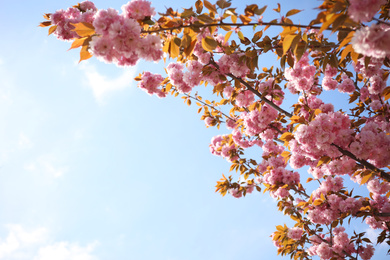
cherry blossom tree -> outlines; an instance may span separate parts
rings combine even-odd
[[[189,105],[195,103],[207,127],[219,127],[224,124],[230,133],[213,137],[210,146],[211,153],[228,161],[235,176],[222,177],[217,183],[215,190],[223,195],[229,194],[237,198],[247,195],[255,190],[269,193],[277,202],[277,208],[295,222],[294,226],[279,225],[271,236],[279,254],[296,259],[311,259],[314,255],[324,259],[371,259],[375,252],[374,244],[390,243],[390,108],[389,103],[390,89],[387,85],[390,63],[390,24],[389,20],[390,0],[326,0],[318,7],[316,16],[307,24],[294,23],[292,16],[302,11],[294,8],[283,14],[279,4],[272,10],[253,4],[246,7],[243,13],[238,13],[229,0],[218,0],[215,4],[205,0],[196,0],[194,6],[178,11],[169,8],[158,15],[150,2],[143,0],[133,0],[122,6],[121,11],[112,9],[98,10],[92,2],[85,1],[67,9],[44,15],[45,20],[40,26],[49,28],[49,33],[64,41],[72,41],[71,49],[80,48],[80,61],[95,57],[102,61],[120,66],[134,66],[139,60],[152,61],[169,60],[165,76],[146,71],[135,78],[139,88],[162,99],[168,95],[179,96]],[[377,241],[372,241],[363,233],[349,232],[346,228],[351,219],[363,221],[369,228],[379,230]],[[345,103],[339,111],[320,94],[334,91],[342,92]],[[274,53],[278,65],[259,69],[259,58]],[[262,157],[247,158],[245,152],[250,146],[262,149]],[[205,85],[211,100],[200,97],[197,91],[198,85]],[[346,185],[352,181],[365,188],[367,192],[358,193]],[[278,19],[263,21],[263,12],[279,13]],[[303,181],[299,168],[308,167],[309,178]],[[286,99],[295,101],[292,109],[284,106]],[[242,32],[248,27],[253,28],[252,34]],[[279,31],[272,36],[271,27]]]

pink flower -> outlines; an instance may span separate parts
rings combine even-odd
[[[373,24],[369,27],[363,27],[356,31],[351,41],[353,47],[356,52],[364,55],[376,58],[384,58],[390,54],[390,46],[388,43],[390,40],[390,27],[386,25],[381,25]]]
[[[130,18],[137,20],[143,20],[147,17],[152,17],[155,13],[154,9],[155,8],[151,7],[151,2],[143,0],[133,0],[122,6],[121,8],[125,17]]]
[[[348,13],[352,20],[356,21],[357,22],[370,22],[373,17],[379,10],[381,6],[382,5],[386,4],[386,0],[351,0],[349,1],[350,5],[348,9]]]
[[[141,82],[140,80],[137,86],[147,92],[150,95],[156,94],[159,98],[165,97],[166,95],[167,94],[158,88],[161,87],[161,83],[164,79],[161,75],[157,74],[153,74],[149,72],[144,72],[141,78]]]
[[[288,230],[288,234],[287,234],[289,238],[296,240],[300,240],[302,236],[303,232],[303,230],[301,228],[295,227],[293,228],[292,228]]]

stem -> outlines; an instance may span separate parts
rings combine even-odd
[[[377,21],[377,22],[385,24],[390,26],[390,23],[379,19],[374,17],[373,20]]]
[[[369,169],[380,173],[380,177],[388,182],[390,182],[390,174],[380,169],[368,162],[364,160],[360,159],[358,159],[355,155],[348,151],[343,149],[337,145],[333,143],[330,145],[332,145],[338,149],[342,154],[349,157],[354,160],[358,162],[362,165]]]
[[[263,101],[267,104],[281,113],[285,115],[290,118],[290,117],[294,116],[292,114],[288,112],[281,108],[271,101],[265,97],[263,97],[261,93],[260,93],[251,86],[245,81],[241,78],[239,78],[230,73],[226,75],[234,79],[239,81],[242,84],[247,87],[248,91],[249,90],[257,96]],[[218,64],[213,64],[216,65]]]
[[[283,27],[285,26],[302,28],[309,29],[321,29],[321,26],[303,25],[298,24],[278,23],[265,22],[249,23],[246,24],[242,23],[227,23],[219,22],[221,23],[205,24],[198,24],[182,25],[174,27],[166,28],[164,28],[160,27],[160,29],[150,30],[141,30],[142,33],[149,33],[147,34],[154,33],[164,31],[177,30],[175,29],[192,28],[190,27],[197,28],[203,28],[217,26],[234,26],[239,27],[260,25],[271,26],[279,26]],[[340,28],[335,31],[347,31],[345,32],[355,31],[355,29],[345,28]],[[334,30],[330,27],[324,30],[330,30],[330,31]]]
[[[197,101],[210,108],[215,110],[219,112],[227,118],[229,118],[229,119],[234,121],[235,123],[236,121],[236,120],[232,118],[229,116],[228,116],[220,110],[217,109],[213,106],[207,104],[201,100],[200,100],[197,98],[190,95],[184,93],[185,96],[189,97],[189,98]]]

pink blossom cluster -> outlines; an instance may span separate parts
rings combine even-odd
[[[266,172],[263,176],[263,182],[270,185],[275,185],[279,186],[277,190],[276,191],[272,191],[271,190],[270,195],[275,198],[277,197],[282,198],[284,198],[290,195],[288,189],[287,189],[283,187],[285,184],[292,185],[292,186],[297,185],[300,181],[300,177],[299,173],[291,171],[288,170],[283,167],[279,167]]]
[[[229,55],[225,54],[219,59],[217,63],[219,67],[220,72],[223,74],[228,75],[226,74],[231,74],[239,78],[242,78],[246,76],[250,71],[250,70],[246,65],[244,62],[240,61],[240,57],[244,55],[245,54],[236,54],[234,53]]]
[[[362,76],[368,79],[368,83],[360,89],[360,101],[364,102],[368,98],[372,99],[369,105],[373,111],[383,108],[384,111],[389,110],[389,107],[387,103],[385,103],[383,97],[379,95],[381,95],[386,86],[386,80],[383,78],[386,78],[384,71],[381,68],[382,60],[371,58],[367,68],[364,64],[363,58],[358,60],[357,64],[354,64],[355,71],[362,74]]]
[[[226,119],[226,125],[227,129],[233,129],[237,126],[236,121],[237,120],[230,119]]]
[[[308,217],[313,223],[318,224],[329,224],[340,217],[340,214],[347,212],[351,213],[352,215],[357,213],[362,206],[362,202],[355,198],[349,197],[345,198],[336,194],[342,189],[343,185],[343,179],[340,177],[334,177],[328,176],[325,181],[323,181],[318,189],[313,192],[312,197],[313,201],[317,199],[321,199],[321,193],[326,199],[326,201],[319,205],[312,207],[308,212]]]
[[[309,65],[309,60],[308,53],[305,53],[298,62],[295,63],[293,68],[285,68],[285,78],[289,81],[287,85],[288,88],[292,94],[296,94],[296,92],[301,91],[309,91],[313,86],[315,82],[316,67],[313,65]]]
[[[149,72],[144,72],[141,77],[141,81],[139,81],[138,86],[140,88],[147,92],[150,96],[151,95],[155,94],[160,98],[166,97],[166,93],[162,91],[159,87],[161,87],[161,83],[164,79],[161,75],[157,74],[153,74]]]
[[[348,13],[351,19],[357,22],[367,22],[371,21],[375,14],[379,11],[381,6],[385,4],[386,4],[386,0],[349,0],[350,5],[348,9]]]
[[[304,117],[307,121],[314,110],[319,109],[324,113],[334,112],[334,108],[333,104],[329,103],[324,103],[318,96],[309,94],[308,95],[299,97],[298,103],[303,105],[299,111],[299,115]],[[306,108],[308,107],[309,109]]]
[[[269,167],[275,169],[280,167],[284,168],[286,167],[286,163],[284,159],[281,155],[277,155],[279,156],[272,156],[266,159],[262,160],[260,164],[258,165],[257,170],[261,173],[265,173]]]
[[[322,259],[326,260],[335,257],[339,257],[338,260],[347,255],[345,254],[351,255],[356,253],[355,244],[348,236],[348,234],[344,232],[346,228],[342,227],[337,227],[332,230],[333,238],[321,236],[323,237],[314,236],[310,237],[310,242],[311,240],[312,246],[308,250],[309,255],[313,256],[317,255]],[[365,248],[373,248],[370,244]],[[361,245],[360,248],[364,248]]]
[[[209,64],[211,56],[210,52],[206,52],[202,47],[201,42],[201,38],[199,41],[199,38],[194,48],[193,54],[196,56],[197,56],[199,62],[203,65]]]
[[[380,168],[387,166],[390,162],[390,138],[389,131],[390,123],[384,122],[368,121],[363,127],[360,132],[356,136],[354,141],[350,144],[349,149],[354,155],[361,159],[368,160],[377,167]]]
[[[264,143],[260,140],[256,139],[250,140],[244,139],[240,130],[236,129],[234,129],[232,133],[232,138],[235,144],[245,149],[251,147],[255,145],[262,146],[263,144]]]
[[[256,185],[252,183],[248,184],[244,186],[245,182],[241,182],[240,186],[235,188],[231,188],[228,190],[231,195],[236,198],[241,198],[243,195],[245,190],[245,194],[249,194],[253,192]]]
[[[242,118],[244,123],[245,129],[245,133],[249,136],[254,136],[258,134],[268,128],[270,123],[277,118],[278,114],[278,112],[273,108],[266,104],[262,106],[260,111],[256,109],[252,111],[248,112],[243,112],[240,116],[241,120]]]
[[[236,97],[236,105],[240,107],[247,107],[255,101],[255,98],[253,93],[249,90],[247,90],[240,92]]]
[[[328,64],[325,71],[323,80],[322,81],[322,88],[326,90],[333,90],[337,88],[340,92],[345,93],[353,93],[355,90],[355,86],[353,80],[351,79],[344,73],[341,76],[341,82],[339,85],[338,81],[332,78],[333,77],[337,75],[337,68],[333,68]]]
[[[266,82],[261,82],[258,89],[260,93],[262,93],[266,98],[270,100],[275,104],[279,106],[282,104],[284,97],[284,93],[280,88],[276,88],[275,85],[274,78],[270,78],[265,81]]]
[[[326,164],[322,164],[321,166],[317,167],[310,167],[308,171],[311,175],[312,174],[315,179],[320,179],[327,175],[348,175],[352,173],[353,173],[356,163],[354,160],[344,156],[339,159],[332,160],[332,161]]]
[[[381,67],[383,63],[383,59],[381,59],[371,58],[369,64],[365,65],[364,57],[359,59],[358,59],[356,65],[355,63],[353,64],[354,68],[355,71],[362,74],[363,76],[368,78],[372,77],[376,75],[382,75],[383,73]]]
[[[219,136],[214,136],[211,141],[210,147],[210,151],[213,155],[220,156],[221,156],[227,160],[227,161],[232,162],[238,159],[239,158],[236,152],[237,147],[236,146],[234,142],[230,142],[231,138],[229,135],[217,135]]]
[[[390,199],[385,196],[390,190],[390,183],[386,182],[381,182],[379,179],[375,178],[368,181],[367,188],[370,192],[370,197],[373,199],[369,201],[371,206],[376,211],[380,213],[390,213]],[[388,228],[385,222],[390,221],[390,217],[375,217],[371,216],[366,218],[366,222],[371,228],[376,229],[382,229],[387,230]]]
[[[272,140],[278,136],[279,134],[277,130],[273,128],[269,128],[265,130],[259,134],[259,137],[263,140]],[[279,129],[276,125],[278,124],[273,124],[273,126],[274,126],[278,129]]]
[[[167,72],[171,82],[177,89],[181,93],[189,93],[195,86],[199,85],[202,78],[202,71],[203,65],[199,62],[195,60],[191,60],[187,62],[187,71],[184,72],[184,65],[180,63],[170,63],[167,67]]]
[[[290,238],[296,240],[300,240],[302,236],[303,232],[304,231],[300,228],[296,227],[292,228],[289,228],[287,235]]]
[[[149,1],[141,0],[133,0],[122,6],[121,8],[126,18],[131,18],[137,20],[144,20],[145,18],[149,18],[156,14],[153,7],[151,7],[151,3]]]
[[[295,134],[295,139],[289,142],[290,148],[292,155],[290,159],[290,164],[295,170],[305,165],[310,165],[311,161],[315,161],[326,155],[332,158],[340,156],[341,154],[336,147],[331,144],[333,143],[341,147],[346,148],[353,139],[353,131],[349,128],[351,123],[348,116],[339,112],[330,112],[326,114],[324,113],[319,114],[316,118],[307,125],[299,125]]]
[[[120,16],[116,10],[110,8],[106,10],[99,10],[96,14],[93,23],[95,30],[98,35],[93,37],[90,43],[91,50],[94,55],[106,62],[111,63],[113,62],[119,66],[133,66],[141,58],[148,61],[157,61],[161,59],[163,54],[161,38],[157,35],[149,34],[144,37],[141,37],[141,27],[136,19],[140,14],[139,12],[131,13],[126,12],[130,6],[133,8],[139,8],[139,10],[144,10],[146,5],[150,6],[150,2],[144,1],[136,0],[131,2],[123,7],[124,13]]]
[[[355,242],[351,241],[347,233],[345,233],[345,228],[341,226],[332,229],[332,237],[326,237],[323,235],[320,236],[316,235],[309,238],[312,245],[308,250],[308,254],[312,256],[318,255],[321,260],[325,260],[329,259],[333,257],[337,257],[337,259],[341,259],[342,257],[346,257],[346,254],[350,255],[358,253],[360,257],[364,260],[369,260],[373,256],[375,249],[370,243],[365,246],[360,245],[356,251],[356,246]]]
[[[223,92],[223,96],[227,99],[231,97],[234,91],[234,88],[229,84],[228,86],[227,84],[224,88]]]
[[[380,59],[385,57],[390,54],[390,46],[388,43],[390,40],[390,28],[388,25],[380,24],[373,24],[369,26],[363,27],[356,31],[351,41],[353,47],[356,52],[362,54],[362,55]]]
[[[66,40],[70,40],[74,38],[79,38],[76,32],[72,31],[75,27],[72,24],[83,22],[92,23],[94,19],[94,16],[97,10],[95,6],[91,1],[85,1],[80,3],[79,8],[73,7],[66,10],[58,10],[50,16],[51,22],[52,24],[57,26],[54,32],[58,39],[66,41]]]

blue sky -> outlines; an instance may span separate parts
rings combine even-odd
[[[267,195],[256,193],[241,199],[222,197],[214,192],[216,181],[229,171],[229,163],[209,153],[209,143],[213,135],[228,133],[224,128],[220,131],[205,127],[194,107],[188,107],[178,98],[157,99],[138,89],[132,79],[143,70],[164,73],[161,64],[140,63],[135,67],[125,69],[102,63],[93,58],[78,65],[78,51],[67,51],[71,44],[47,36],[47,30],[36,26],[42,21],[42,14],[71,6],[77,1],[35,1],[15,2],[0,0],[0,26],[3,36],[0,44],[0,140],[0,259],[32,259],[37,260],[60,259],[92,260],[99,259],[140,260],[159,259],[166,260],[225,259],[279,259],[269,236],[275,230],[275,226],[288,221],[276,209],[274,201]],[[108,1],[95,1],[97,8],[113,7],[117,9],[127,2],[118,0]],[[154,4],[157,11],[163,11],[165,2],[159,1]],[[170,6],[180,8],[181,1],[169,1]],[[254,156],[260,156],[261,151],[253,151]]]

